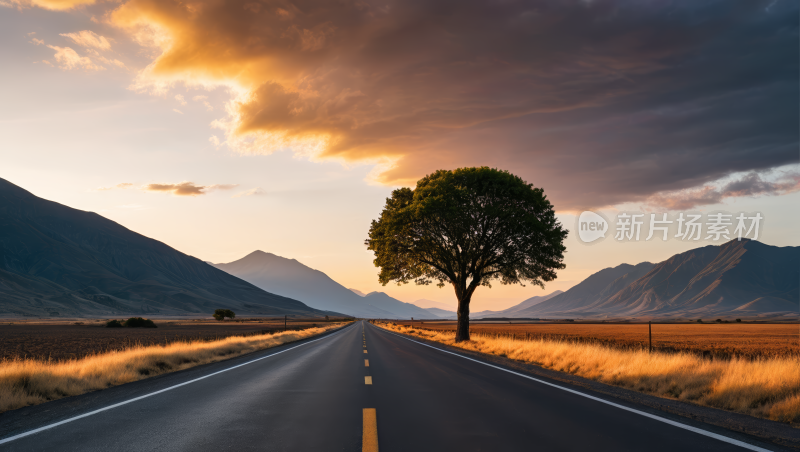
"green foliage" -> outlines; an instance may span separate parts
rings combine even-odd
[[[123,324],[118,320],[117,320],[113,319],[115,320],[110,320],[106,323],[106,327],[111,328],[119,328],[123,327]]]
[[[214,312],[213,316],[216,320],[221,321],[225,318],[227,317],[232,319],[235,318],[235,314],[232,310],[226,309],[218,309]]]
[[[366,244],[375,254],[374,265],[380,268],[379,281],[384,285],[392,281],[402,284],[412,281],[424,285],[436,281],[439,288],[448,283],[453,284],[459,303],[459,315],[468,314],[468,304],[476,288],[497,281],[503,284],[530,283],[541,287],[556,278],[556,270],[565,268],[563,263],[564,241],[568,233],[556,219],[553,208],[541,189],[536,188],[509,172],[486,167],[457,169],[453,171],[440,170],[418,181],[415,189],[401,188],[393,191],[378,220],[372,222]]]
[[[153,321],[149,319],[145,319],[140,317],[132,317],[124,322],[123,326],[127,327],[136,328],[155,328],[157,327]]]
[[[489,286],[492,279],[507,284],[527,282],[540,286],[556,278],[555,269],[563,269],[563,241],[568,234],[556,220],[552,207],[543,192],[506,171],[482,167],[457,169],[453,171],[440,170],[420,180],[414,190],[403,188],[395,190],[387,201],[379,220],[372,222],[366,246],[376,254],[375,265],[380,268],[379,281],[384,285],[391,281],[406,283],[413,280],[418,284],[427,284],[437,280],[439,284],[469,282],[475,287],[482,285]]]

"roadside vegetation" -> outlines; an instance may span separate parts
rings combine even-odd
[[[21,359],[7,360],[0,363],[0,412],[19,408],[65,397],[77,395],[203,364],[215,362],[310,337],[340,327],[343,323],[335,323],[320,327],[258,335],[229,337],[214,341],[196,341],[176,342],[165,345],[145,346],[141,345],[118,351],[97,354],[78,359],[57,362],[32,359]]]
[[[135,328],[157,328],[157,325],[150,319],[145,319],[141,317],[133,317],[123,322],[116,320],[111,320],[106,323],[106,327],[111,328],[118,328],[122,327]]]
[[[508,358],[579,376],[585,378],[658,396],[741,413],[791,424],[800,428],[800,357],[746,359],[742,358],[722,359],[709,359],[690,353],[649,353],[646,348],[619,349],[598,344],[582,343],[560,339],[532,338],[515,338],[507,336],[485,335],[473,332],[470,341],[456,342],[456,332],[422,330],[392,323],[376,322],[377,326],[396,332],[464,349]]]
[[[733,322],[700,324],[694,323],[652,323],[652,344],[655,351],[672,353],[679,352],[691,353],[709,358],[720,358],[729,359],[735,357],[750,359],[800,357],[800,340],[798,323],[769,324]],[[544,339],[596,344],[624,350],[649,347],[648,323],[589,323],[567,322],[542,322],[520,323],[470,322],[470,331],[474,334],[521,339]],[[455,321],[414,321],[413,326],[436,331],[456,331]],[[400,325],[411,325],[412,321],[393,321]]]
[[[216,309],[213,315],[214,318],[218,321],[223,321],[225,317],[232,319],[236,318],[235,317],[235,313],[231,310],[227,309]]]

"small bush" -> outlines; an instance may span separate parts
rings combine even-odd
[[[106,323],[106,327],[111,328],[116,328],[123,327],[123,324],[118,320],[111,320]]]
[[[735,319],[735,320],[737,323],[741,323],[742,322],[741,319],[737,319],[739,318]]]
[[[231,318],[231,319],[235,318],[235,314],[232,310],[226,309],[218,309],[214,312],[213,316],[216,320],[220,321],[224,320],[225,317]]]
[[[125,327],[129,327],[134,328],[138,327],[143,328],[155,328],[157,327],[153,321],[149,319],[145,319],[140,317],[136,317],[132,318],[129,318],[124,324]]]

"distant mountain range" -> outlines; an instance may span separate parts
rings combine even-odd
[[[470,318],[477,319],[491,317],[519,317],[514,314],[520,311],[527,309],[552,298],[564,292],[563,291],[557,290],[547,295],[531,297],[516,305],[504,310],[498,311],[481,311],[470,315]]]
[[[321,316],[330,313],[312,308],[297,300],[269,293],[195,258],[182,253],[158,241],[145,237],[95,213],[82,211],[40,198],[5,180],[0,179],[0,315],[56,316],[181,315],[210,315],[218,308],[232,309],[237,315],[276,315]]]
[[[306,266],[294,259],[289,259],[261,251],[256,251],[232,263],[214,264],[216,267],[267,291],[300,300],[309,305],[318,309],[330,310],[364,318],[406,319],[411,318],[437,318],[434,314],[416,306],[393,298],[382,292],[373,292],[362,296],[360,291],[349,289],[336,282],[324,273]]]
[[[422,308],[427,309],[435,308],[441,310],[450,312],[455,313],[456,309],[456,301],[454,297],[452,304],[448,304],[431,300],[425,299],[418,299],[412,303]]]
[[[342,286],[323,273],[297,261],[258,251],[228,264],[208,264],[93,213],[81,211],[38,197],[0,178],[0,315],[44,316],[207,315],[219,308],[228,308],[240,315],[280,315],[317,316],[340,313],[365,318],[456,318],[456,313],[448,305],[430,300],[417,300],[425,308],[398,300],[382,292],[365,293]],[[470,314],[473,319],[492,317],[533,318],[669,318],[673,319],[724,318],[800,319],[800,247],[777,247],[750,240],[734,240],[719,246],[709,245],[682,253],[660,263],[624,264],[599,271],[567,291],[532,297],[513,307],[500,311],[483,311]]]
[[[795,319],[800,316],[800,247],[777,247],[750,240],[731,241],[719,246],[710,245],[678,254],[663,262],[656,264],[646,262],[633,266],[626,264],[601,270],[567,291],[533,306],[515,311],[510,317],[595,318],[662,318],[685,319],[734,318]]]

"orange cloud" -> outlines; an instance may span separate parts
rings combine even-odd
[[[204,195],[207,191],[214,190],[229,190],[238,186],[238,184],[217,184],[205,186],[195,184],[191,182],[182,182],[177,184],[147,184],[141,188],[146,191],[169,192],[178,196],[193,196]]]
[[[88,30],[84,30],[76,33],[63,33],[59,35],[68,38],[78,45],[89,48],[95,48],[103,50],[108,50],[111,46],[109,42],[106,38]]]
[[[105,68],[96,64],[88,57],[81,57],[76,51],[69,47],[61,47],[49,45],[46,46],[56,51],[54,57],[62,69],[71,70],[71,69],[82,68],[86,70],[104,70]]]
[[[174,86],[224,87],[232,94],[221,117],[212,124],[225,135],[209,139],[243,153],[266,154],[285,148],[314,159],[330,158],[378,164],[370,177],[381,184],[410,184],[424,174],[440,168],[486,165],[510,169],[535,185],[543,187],[558,209],[576,209],[636,202],[706,186],[732,174],[767,170],[796,161],[798,111],[796,107],[798,39],[793,27],[798,12],[796,2],[781,2],[767,9],[757,3],[735,6],[721,1],[696,10],[689,4],[609,1],[447,2],[436,0],[341,1],[305,0],[298,4],[283,1],[124,0],[101,17],[153,51],[155,59],[137,75],[132,88],[166,96]],[[93,61],[55,46],[60,66],[92,68]],[[42,0],[14,0],[14,4],[66,9],[90,0],[59,3]]]
[[[63,11],[95,4],[97,0],[0,0],[0,6],[14,6],[18,8],[24,8],[37,7],[50,10]]]

